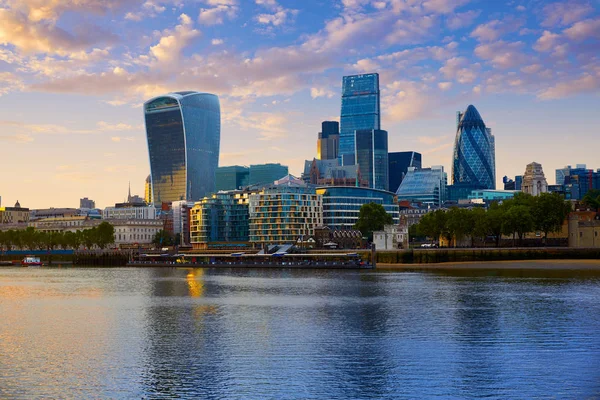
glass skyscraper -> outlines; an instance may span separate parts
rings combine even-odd
[[[215,173],[218,166],[220,139],[220,106],[218,97],[212,94],[185,91],[172,93],[156,97],[144,103],[144,112],[151,173],[152,200],[155,204],[184,200],[198,200],[215,191]]]
[[[257,185],[273,184],[277,180],[282,178],[288,174],[288,167],[277,163],[271,163],[265,164],[250,165],[249,170],[249,179],[248,184],[252,186]]]
[[[348,76],[343,76],[341,111],[340,125],[339,156],[342,165],[352,165],[356,162],[355,151],[355,131],[360,130],[376,130],[380,129],[380,102],[379,75],[376,73]]]
[[[387,191],[389,186],[388,173],[388,135],[387,131],[381,130],[355,130],[355,145],[356,163],[359,167],[360,172],[363,178],[367,180],[370,188],[378,189]]]
[[[429,204],[437,206],[441,206],[446,199],[446,192],[447,176],[442,166],[433,166],[430,168],[417,169],[413,167],[409,167],[406,175],[396,193],[398,201],[408,200],[407,201]]]
[[[414,167],[418,169],[422,168],[422,156],[420,153],[412,151],[407,151],[405,152],[392,152],[388,154],[389,176],[389,190],[392,192],[396,192],[408,170],[409,167]]]
[[[216,191],[223,191],[240,189],[249,185],[249,168],[244,166],[239,166],[227,166],[219,167],[216,172]]]
[[[458,113],[458,123],[454,149],[452,171],[452,184],[471,184],[474,188],[483,189],[496,189],[495,156],[495,141],[490,129],[486,127],[478,111],[473,105],[469,105],[464,113]]]

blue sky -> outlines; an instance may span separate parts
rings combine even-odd
[[[4,172],[0,185],[3,206],[19,201],[26,207],[77,206],[79,197],[93,197],[101,207],[123,200],[130,180],[133,191],[141,194],[149,169],[141,106],[142,102],[155,95],[176,90],[196,90],[218,94],[222,106],[221,165],[279,162],[289,165],[291,173],[299,175],[305,160],[315,157],[317,135],[322,120],[339,119],[341,76],[366,72],[379,72],[382,97],[382,127],[388,131],[390,151],[422,151],[425,166],[444,165],[450,175],[456,111],[474,104],[496,137],[497,176],[522,174],[528,162],[541,162],[550,183],[554,183],[554,170],[567,164],[586,163],[592,168],[600,168],[599,146],[600,106],[600,0],[547,1],[535,0],[334,0],[330,1],[232,0],[165,1],[159,0],[0,0],[0,166]]]

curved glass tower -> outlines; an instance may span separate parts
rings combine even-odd
[[[463,183],[472,185],[474,188],[487,189],[495,189],[496,185],[495,160],[495,141],[490,129],[486,127],[478,111],[473,105],[469,105],[464,113],[458,113],[457,123],[458,123],[454,149],[452,169],[452,183],[455,184]]]
[[[215,175],[218,165],[220,141],[220,105],[218,97],[212,94],[185,91],[166,94],[149,100],[144,105],[144,112],[151,172],[152,201],[157,204],[182,200],[198,200],[215,191]]]

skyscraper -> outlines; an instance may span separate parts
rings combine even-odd
[[[381,130],[355,130],[355,150],[356,158],[355,162],[359,167],[362,177],[368,180],[370,188],[378,189],[387,191],[389,187],[388,168],[388,135],[387,131]]]
[[[266,164],[249,165],[249,172],[248,185],[254,185],[273,184],[273,182],[289,174],[288,167],[277,163],[270,163]]]
[[[216,172],[216,191],[236,190],[249,185],[249,167],[234,165],[236,166],[227,166],[219,167]]]
[[[376,72],[371,74],[366,74],[343,77],[340,126],[339,157],[342,165],[351,165],[355,163],[355,131],[360,130],[380,130],[380,103],[379,76]]]
[[[156,203],[184,200],[197,200],[215,191],[215,173],[218,165],[220,140],[220,106],[218,97],[212,94],[186,91],[171,93],[153,98],[144,104],[144,111],[151,172],[152,201]]]
[[[469,105],[464,113],[458,113],[458,123],[454,149],[452,171],[452,184],[465,183],[471,184],[474,188],[483,189],[495,189],[496,185],[495,180],[495,141],[490,129],[486,127],[478,111],[473,105]]]
[[[336,121],[322,121],[322,131],[318,134],[317,151],[317,159],[324,160],[337,159],[339,146],[339,123]]]
[[[396,192],[408,170],[409,167],[414,167],[418,169],[422,168],[422,156],[420,153],[412,151],[405,152],[392,152],[388,154],[389,176],[389,191]]]

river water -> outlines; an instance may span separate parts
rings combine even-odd
[[[501,272],[495,270],[424,272],[175,269],[71,268],[0,268],[0,398],[188,398],[211,399],[323,399],[508,398],[539,399],[553,398],[600,399],[600,276],[599,272],[523,271]]]

